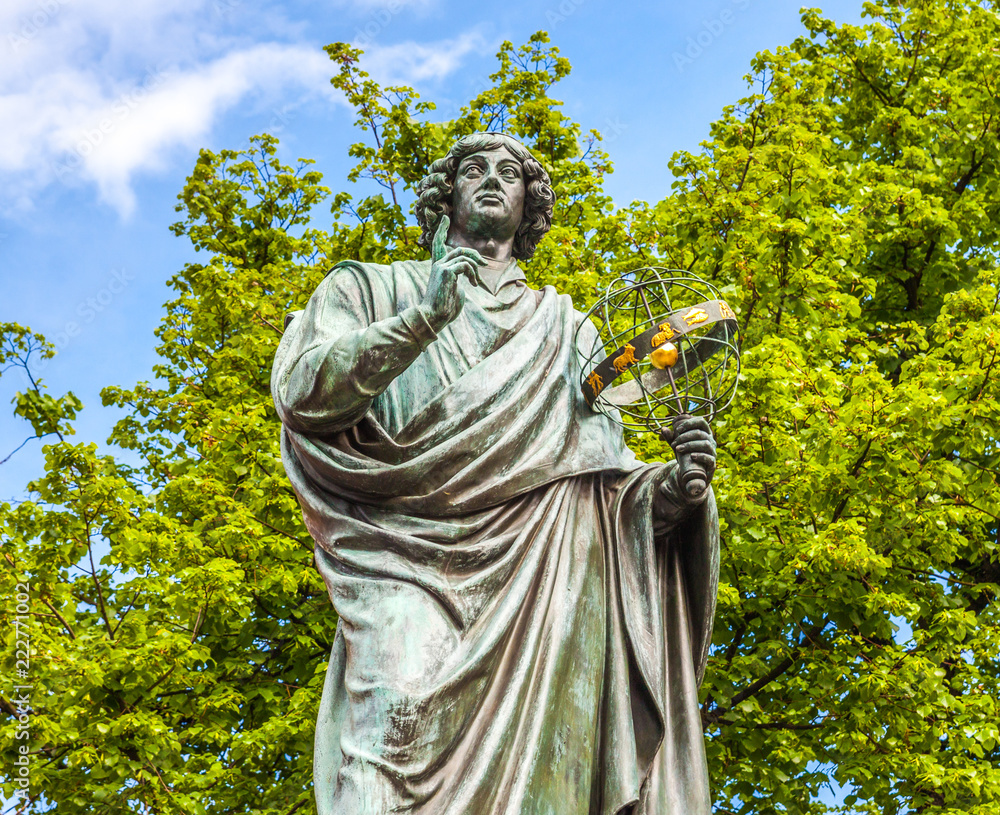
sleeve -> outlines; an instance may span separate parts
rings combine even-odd
[[[353,426],[365,415],[374,399],[437,338],[422,306],[413,306],[395,315],[377,320],[371,268],[352,263],[339,264],[317,288],[304,310],[291,315],[275,357],[271,381],[272,395],[281,420],[288,428],[307,433],[331,433]]]
[[[699,687],[703,678],[711,643],[720,569],[720,535],[718,514],[713,490],[710,485],[703,496],[693,503],[684,497],[678,479],[678,468],[675,460],[664,465],[653,497],[652,530],[654,539],[661,541],[661,550],[674,553],[684,580],[689,607],[689,619],[696,680]]]
[[[685,498],[678,480],[679,469],[675,461],[669,461],[662,468],[662,479],[659,483],[653,503],[654,535],[658,538],[662,538],[669,533],[691,514],[697,506],[698,502],[692,502]]]

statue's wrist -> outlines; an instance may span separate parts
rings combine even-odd
[[[436,340],[439,330],[428,308],[422,304],[405,309],[398,315],[422,350]]]
[[[446,327],[455,317],[445,313],[441,313],[426,303],[421,303],[416,307],[419,311],[423,319],[434,332],[438,333]]]
[[[692,497],[687,494],[680,481],[680,469],[676,462],[670,462],[664,466],[666,473],[658,486],[654,507],[655,531],[659,534],[679,522],[704,500],[708,490],[697,496]]]
[[[667,475],[661,483],[660,489],[662,494],[667,501],[673,505],[681,509],[687,508],[692,502],[686,493],[680,480],[680,468],[676,461],[670,465],[668,464],[669,471]]]

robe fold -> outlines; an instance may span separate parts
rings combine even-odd
[[[697,693],[711,638],[718,574],[718,524],[711,492],[702,504],[654,523],[654,498],[677,488],[673,465],[642,465],[625,446],[619,429],[583,401],[576,336],[582,318],[566,295],[529,289],[514,263],[494,291],[462,282],[467,302],[457,319],[435,336],[419,311],[431,263],[408,261],[385,266],[342,263],[318,288],[304,311],[292,316],[276,355],[271,388],[283,423],[282,456],[316,547],[316,560],[339,618],[317,724],[314,781],[319,815],[520,815],[708,815],[711,810]]]

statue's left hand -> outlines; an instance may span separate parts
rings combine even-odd
[[[675,419],[672,435],[668,434],[667,438],[674,452],[677,463],[677,483],[680,493],[678,497],[689,503],[698,503],[702,500],[716,468],[716,444],[709,424],[705,418],[683,415]]]

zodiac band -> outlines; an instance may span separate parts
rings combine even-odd
[[[593,368],[585,377],[582,384],[582,392],[587,403],[592,406],[600,393],[631,367],[636,365],[654,350],[671,340],[691,334],[690,341],[697,344],[700,337],[705,335],[694,332],[710,326],[709,336],[714,336],[717,329],[727,330],[731,334],[737,330],[736,316],[730,306],[723,300],[711,300],[674,312],[664,319],[658,320],[654,326],[630,339]]]

